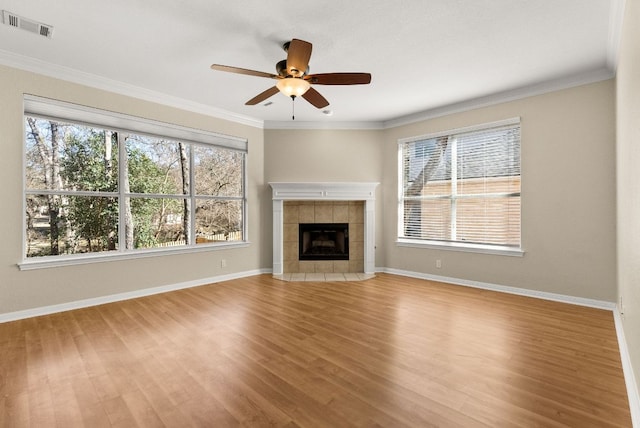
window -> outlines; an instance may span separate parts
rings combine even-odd
[[[94,254],[113,255],[198,247],[245,242],[246,189],[245,184],[246,141],[220,135],[28,96],[25,100],[25,258],[60,258],[64,256]]]
[[[519,249],[521,233],[520,158],[520,125],[518,119],[483,126],[404,140],[399,143],[400,200],[399,207],[399,229],[398,234],[400,243],[428,243],[457,248]]]

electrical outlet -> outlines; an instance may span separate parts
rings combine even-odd
[[[226,259],[221,259],[220,266],[223,268],[227,266],[227,263]]]
[[[442,267],[442,263],[440,259],[437,259],[436,262],[436,268],[440,268]]]

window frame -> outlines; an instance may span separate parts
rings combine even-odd
[[[404,213],[404,181],[403,146],[408,143],[441,137],[446,137],[455,139],[457,135],[503,127],[514,126],[521,126],[520,116],[507,119],[439,132],[399,139],[397,149],[398,193],[396,246],[401,247],[423,248],[452,251],[480,253],[521,257],[525,252],[522,245],[522,210],[520,214],[520,245],[516,246],[441,240],[413,238],[404,237],[405,224]],[[452,221],[455,215],[455,210],[452,210]],[[522,198],[522,189],[520,189],[520,198]],[[455,206],[455,195],[452,200]],[[452,223],[452,229],[456,225]]]
[[[86,106],[25,94],[24,99],[23,117],[22,214],[22,260],[17,264],[20,270],[25,270],[109,261],[181,254],[249,246],[248,233],[248,192],[247,185],[248,143],[247,139],[182,126]],[[126,198],[149,198],[188,199],[194,208],[196,199],[234,200],[241,202],[242,240],[210,243],[196,243],[195,239],[188,245],[176,247],[126,249],[123,245],[119,245],[117,250],[91,253],[59,255],[27,258],[26,200],[30,194],[48,194],[82,196],[115,197],[120,203]],[[125,193],[122,186],[118,186],[118,192],[91,191],[45,190],[27,189],[26,176],[26,132],[24,132],[24,121],[30,116],[48,120],[65,122],[118,132],[118,148],[124,147],[124,142],[119,141],[121,133],[129,133],[190,144],[190,195],[169,194]],[[233,196],[222,196],[200,195],[196,194],[194,159],[196,146],[215,147],[242,153],[242,195],[237,197]],[[118,233],[121,238],[123,214],[119,209],[118,224]],[[126,150],[118,150],[119,164],[122,164],[122,156],[126,155]],[[195,214],[191,219],[193,233],[195,237]],[[124,172],[119,170],[119,183]]]

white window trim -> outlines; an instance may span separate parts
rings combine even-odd
[[[154,137],[169,138],[184,142],[210,145],[247,152],[248,146],[247,139],[168,123],[86,106],[25,94],[24,99],[24,114],[38,116],[46,119],[59,120],[86,125],[112,129],[118,131],[125,131]]]
[[[53,257],[44,261],[42,257],[30,259],[25,259],[17,265],[21,271],[77,265],[124,260],[143,259],[141,258],[168,256],[184,254],[190,254],[198,252],[220,250],[247,247],[251,245],[251,241],[236,241],[227,243],[201,244],[191,247],[133,250],[109,254],[105,253],[96,253],[77,255],[62,255]]]
[[[396,246],[403,247],[419,248],[452,251],[521,257],[526,253],[522,246],[522,241],[519,247],[505,246],[475,243],[453,242],[422,239],[411,239],[402,237],[404,229],[404,223],[402,220],[404,215],[403,200],[401,196],[403,193],[403,183],[402,178],[403,166],[401,154],[403,144],[423,140],[439,137],[446,135],[453,135],[483,130],[489,128],[522,124],[519,116],[513,118],[443,131],[435,132],[427,134],[399,139],[398,142],[397,169],[398,173],[397,193],[398,197],[397,216],[397,225]]]
[[[24,94],[24,116],[33,115],[38,117],[110,129],[120,132],[128,132],[163,138],[170,138],[192,144],[207,145],[248,153],[248,143],[247,139],[206,131],[181,126],[99,109],[31,95]],[[248,193],[247,182],[248,174],[246,156],[243,171],[243,195],[241,199],[243,206],[243,241],[234,241],[219,243],[206,243],[185,247],[120,250],[109,252],[63,255],[44,257],[26,258],[26,231],[25,227],[26,197],[31,192],[26,189],[24,169],[26,164],[25,142],[23,140],[22,197],[22,259],[17,265],[20,270],[28,270],[104,262],[193,253],[198,252],[247,247],[251,244],[248,240]],[[74,192],[73,195],[84,193],[96,196],[103,192]],[[229,198],[221,197],[216,199],[238,200],[238,198]],[[139,196],[150,197],[156,196],[144,194]],[[191,172],[192,184],[194,172],[192,168]],[[176,195],[158,195],[163,197]],[[191,200],[196,195],[190,195]],[[119,196],[111,194],[106,196]]]
[[[513,125],[521,124],[521,118],[518,116],[512,118],[491,122],[484,123],[470,126],[435,132],[417,136],[403,138],[398,140],[398,144],[409,143],[417,141],[424,140],[447,135],[459,134],[482,130],[490,128]]]
[[[401,247],[423,248],[430,249],[476,253],[520,257],[524,256],[525,252],[522,248],[494,245],[439,241],[425,240],[415,240],[404,238],[398,238],[396,241],[396,246]]]

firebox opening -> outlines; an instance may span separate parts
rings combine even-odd
[[[348,223],[301,223],[299,226],[299,260],[349,260]]]

